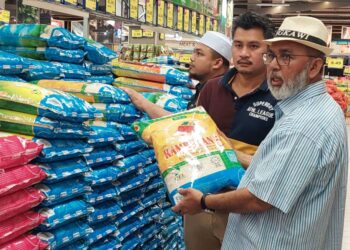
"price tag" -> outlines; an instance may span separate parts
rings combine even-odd
[[[130,0],[130,18],[137,19],[138,19],[138,0]]]
[[[191,29],[192,33],[196,33],[197,29],[197,12],[193,11],[192,12],[192,17],[191,22],[192,20],[191,25],[192,26]]]
[[[179,61],[185,63],[189,63],[191,62],[190,57],[191,59],[191,54],[181,54],[179,57]]]
[[[184,9],[184,31],[186,32],[190,32],[189,27],[189,16],[190,12],[189,9]]]
[[[211,21],[210,17],[207,16],[206,19],[206,31],[210,31],[211,29]]]
[[[346,75],[350,75],[350,66],[345,66],[343,74]]]
[[[153,7],[154,1],[152,0],[147,0],[146,5],[146,22],[151,23],[153,23]]]
[[[181,31],[183,30],[183,7],[179,6],[178,5],[178,9],[177,22],[177,29]]]
[[[153,31],[145,31],[147,30],[143,31],[143,37],[153,37],[154,35]]]
[[[164,16],[165,2],[163,0],[159,0],[158,2],[158,6],[157,21],[158,26],[164,26]]]
[[[162,40],[166,39],[165,38],[165,34],[164,33],[160,33],[159,35],[159,39]]]
[[[329,58],[328,63],[328,68],[338,69],[342,69],[344,65],[344,59],[340,57],[341,58]]]
[[[217,33],[218,29],[218,22],[215,18],[213,21],[213,31],[216,31]]]
[[[86,0],[85,5],[86,8],[92,10],[96,10],[96,0]]]
[[[106,12],[112,14],[114,14],[115,16],[116,12],[116,0],[106,0]]]
[[[77,0],[65,0],[65,3],[68,3],[73,5],[77,5]]]
[[[204,23],[205,23],[204,19],[204,15],[202,14],[200,14],[199,27],[199,34],[202,35],[204,34],[204,27],[205,29]]]
[[[10,21],[10,11],[4,10],[0,10],[0,21],[5,23],[9,23]]]
[[[135,38],[141,38],[143,35],[143,33],[141,29],[136,29],[138,30],[132,30],[132,37]]]
[[[173,23],[174,15],[173,17],[174,8],[173,4],[168,2],[167,7],[167,27],[169,28],[173,28]]]

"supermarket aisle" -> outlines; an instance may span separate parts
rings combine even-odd
[[[349,170],[348,176],[347,195],[346,205],[345,212],[345,223],[344,228],[343,245],[342,250],[350,250],[350,172]],[[347,119],[347,123],[348,141],[349,146],[350,144],[350,119]],[[350,151],[349,154],[350,156]]]

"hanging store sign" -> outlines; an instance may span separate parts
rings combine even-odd
[[[10,21],[10,11],[4,10],[0,10],[0,21],[5,23],[9,23]]]
[[[77,0],[65,0],[64,3],[72,4],[73,5],[77,5]]]
[[[85,3],[85,8],[92,10],[96,10],[96,0],[86,0]]]
[[[345,65],[343,74],[346,75],[350,75],[350,66],[346,66]]]
[[[164,33],[160,33],[159,35],[159,39],[162,40],[166,39],[165,38],[165,34]]]
[[[183,7],[179,6],[178,5],[177,20],[177,29],[181,31],[183,30]]]
[[[106,12],[114,15],[116,14],[116,0],[106,0]]]
[[[328,62],[327,64],[328,68],[337,69],[343,69],[344,65],[344,59],[340,57],[336,58],[328,58]]]
[[[143,31],[140,29],[136,29],[131,31],[133,32],[131,33],[133,38],[141,38],[143,35]]]
[[[196,34],[197,30],[197,13],[194,11],[192,11],[191,27],[191,32],[195,34]]]
[[[209,16],[207,16],[206,19],[206,31],[210,31],[211,29],[211,20]]]
[[[189,15],[190,13],[189,9],[184,9],[184,31],[186,32],[190,32],[189,27],[189,17],[190,19]]]
[[[202,35],[204,34],[205,23],[204,16],[203,14],[200,14],[199,27],[199,34]]]
[[[174,6],[173,4],[168,2],[167,7],[167,27],[169,28],[173,28],[173,22],[174,16],[173,17],[174,12],[173,14],[174,10]]]
[[[158,2],[158,6],[157,21],[158,26],[164,26],[164,16],[165,2],[163,0],[159,0]]]
[[[138,0],[130,0],[130,17],[134,19],[137,19],[138,17]]]
[[[145,30],[143,32],[143,37],[153,37],[154,36],[154,32],[153,31],[149,31]]]
[[[153,23],[153,7],[154,1],[152,0],[147,0],[146,3],[146,22],[151,23]]]

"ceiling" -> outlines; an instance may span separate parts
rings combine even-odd
[[[327,25],[333,25],[333,39],[340,39],[341,29],[342,26],[350,26],[350,0],[321,1],[319,0],[306,0],[302,1],[298,0],[233,0],[234,4],[234,16],[237,16],[245,11],[250,10],[266,15],[275,23],[277,27],[279,26],[285,17],[296,15],[306,15],[315,17],[320,19]]]

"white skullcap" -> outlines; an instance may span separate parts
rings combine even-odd
[[[223,34],[218,32],[210,31],[209,31],[204,34],[202,38],[196,41],[207,46],[215,51],[229,61],[230,61],[232,56],[231,49],[231,42],[229,38]]]

